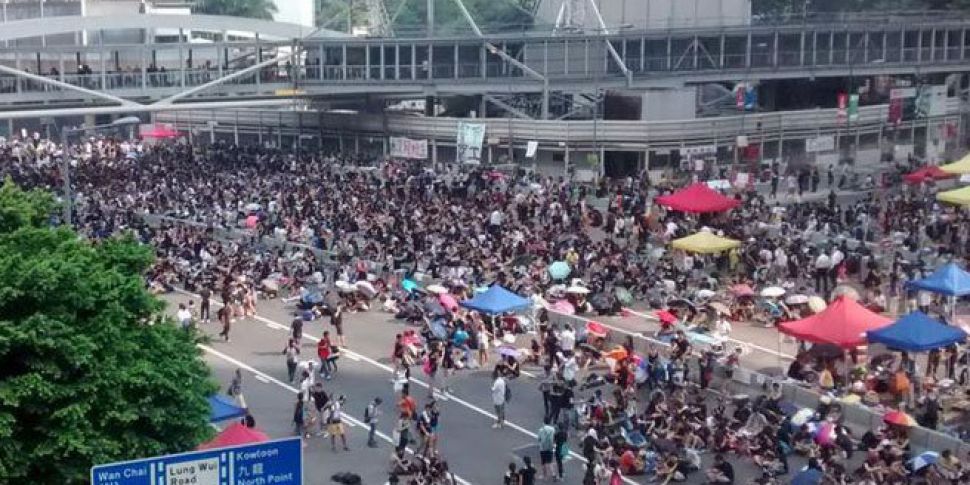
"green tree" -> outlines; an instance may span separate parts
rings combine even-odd
[[[346,31],[348,16],[348,12],[352,12],[352,25],[357,26],[361,26],[366,25],[368,21],[366,0],[319,0],[316,11],[316,25],[320,27],[325,28],[342,31]]]
[[[535,6],[534,0],[462,0],[465,6],[480,28],[486,33],[514,31],[526,29],[534,23],[533,14]],[[427,0],[385,0],[386,9],[393,22],[395,30],[409,31],[422,31],[426,28]],[[435,18],[435,30],[437,35],[469,34],[472,30],[454,0],[434,0]]]
[[[196,9],[196,13],[215,15],[220,15],[253,18],[269,20],[273,20],[273,15],[277,12],[277,8],[275,4],[272,0],[200,0]]]
[[[8,180],[0,190],[0,475],[5,483],[63,484],[86,483],[90,467],[95,464],[190,450],[209,437],[207,396],[217,390],[191,336],[158,317],[163,304],[145,290],[141,275],[153,259],[150,250],[129,238],[111,240],[95,245],[78,238],[72,230],[47,226],[47,216],[54,204],[49,195],[37,191],[23,192]]]

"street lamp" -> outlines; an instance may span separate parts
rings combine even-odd
[[[79,133],[94,132],[131,126],[142,123],[139,117],[133,116],[129,116],[112,121],[112,123],[92,126],[82,126],[74,128],[61,128],[60,135],[62,148],[61,167],[63,182],[63,190],[65,199],[63,209],[63,223],[69,225],[73,225],[73,197],[71,192],[69,152],[68,143],[68,137]]]

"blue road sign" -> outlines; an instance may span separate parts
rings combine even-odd
[[[300,437],[295,437],[254,444],[200,451],[94,466],[91,470],[91,485],[302,485],[302,446]]]

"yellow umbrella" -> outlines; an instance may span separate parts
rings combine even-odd
[[[693,235],[672,241],[672,246],[676,249],[698,253],[717,253],[732,249],[740,245],[740,241],[717,236],[709,232],[703,231]]]
[[[939,168],[944,171],[953,174],[966,174],[970,173],[970,152],[958,161],[948,164],[940,166]]]
[[[963,188],[937,193],[936,198],[940,201],[952,204],[965,206],[970,205],[970,186],[964,187]]]

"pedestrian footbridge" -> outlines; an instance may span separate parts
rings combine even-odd
[[[731,82],[799,78],[970,72],[970,16],[858,18],[849,23],[813,22],[728,27],[573,33],[533,32],[458,38],[361,38],[289,24],[227,17],[144,14],[119,18],[93,17],[60,17],[7,22],[0,30],[0,100],[0,107],[9,110],[86,105],[96,102],[174,105],[195,102],[252,101],[267,104],[291,97],[330,97],[366,95],[378,97],[596,90],[606,88],[660,88],[712,82]]]

